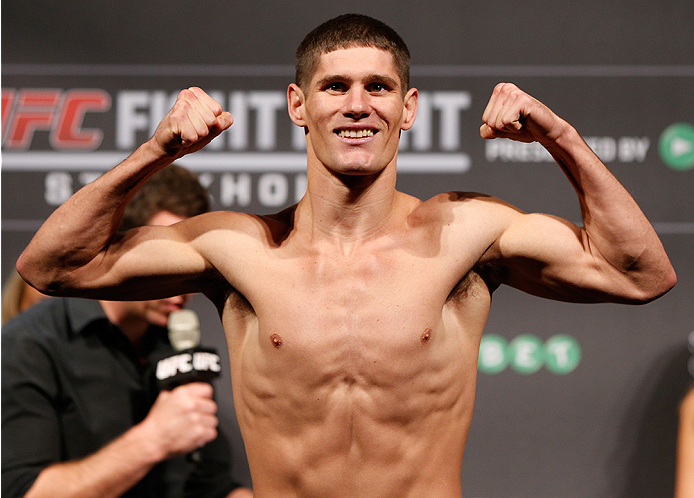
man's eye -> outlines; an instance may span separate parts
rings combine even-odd
[[[388,89],[386,85],[381,83],[372,83],[370,86],[370,91],[373,92],[380,92],[385,91]]]
[[[331,83],[326,86],[326,89],[330,91],[339,92],[343,91],[344,87],[341,83]]]

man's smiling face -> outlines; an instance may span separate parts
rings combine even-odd
[[[306,127],[309,164],[316,161],[335,173],[351,175],[364,175],[378,173],[395,159],[398,147],[400,131],[408,129],[414,124],[417,102],[417,89],[403,89],[393,57],[389,52],[377,48],[365,47],[352,47],[323,54],[309,85],[303,92],[295,85],[290,86],[289,95],[290,115],[296,124]]]

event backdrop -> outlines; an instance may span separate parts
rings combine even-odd
[[[150,135],[182,87],[201,85],[233,113],[236,123],[204,151],[180,161],[198,174],[214,198],[214,208],[270,213],[298,201],[305,189],[303,136],[286,115],[285,90],[293,78],[293,51],[305,33],[324,20],[349,10],[370,14],[391,24],[405,38],[413,54],[412,83],[422,92],[416,127],[402,136],[399,188],[423,199],[448,189],[478,191],[501,197],[527,211],[549,212],[579,222],[579,205],[568,181],[542,148],[501,141],[483,141],[478,134],[481,113],[496,82],[513,81],[570,121],[635,197],[659,233],[680,277],[677,287],[662,299],[644,306],[577,305],[545,301],[504,287],[496,293],[481,350],[476,406],[462,473],[464,497],[476,498],[672,497],[678,401],[689,383],[687,337],[694,328],[692,317],[694,222],[694,2],[683,0],[481,2],[449,1],[350,2],[349,6],[275,1],[130,1],[106,2],[5,0],[2,4],[2,275],[4,281],[19,253],[48,214],[82,186],[116,164]],[[222,424],[234,433],[235,476],[251,484],[235,418],[228,372],[217,385]],[[192,304],[202,318],[204,343],[225,352],[226,344],[214,308],[200,296]]]

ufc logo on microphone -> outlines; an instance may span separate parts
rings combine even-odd
[[[189,353],[178,354],[161,360],[157,363],[156,374],[155,374],[158,380],[164,380],[174,376],[178,373],[190,373],[193,369],[193,363],[192,365],[193,356]]]

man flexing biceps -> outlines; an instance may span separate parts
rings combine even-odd
[[[98,298],[153,298],[202,291],[218,306],[229,345],[235,405],[249,460],[255,496],[320,496],[460,498],[462,458],[473,410],[479,344],[490,306],[492,292],[503,283],[542,297],[579,302],[645,303],[665,294],[677,279],[656,233],[635,202],[568,123],[512,84],[497,85],[482,118],[481,137],[540,142],[554,157],[576,189],[583,213],[583,228],[550,215],[528,214],[498,199],[474,193],[450,192],[422,201],[395,189],[399,133],[413,126],[419,93],[409,85],[409,51],[400,37],[385,24],[362,15],[344,15],[323,24],[307,35],[297,51],[297,77],[287,92],[289,118],[307,132],[307,193],[297,204],[277,214],[261,216],[229,212],[208,213],[169,227],[152,227],[116,234],[119,216],[131,193],[151,174],[177,158],[200,149],[233,122],[230,115],[198,87],[185,90],[153,136],[120,165],[79,192],[53,214],[32,241],[18,263],[20,274],[42,292]]]

